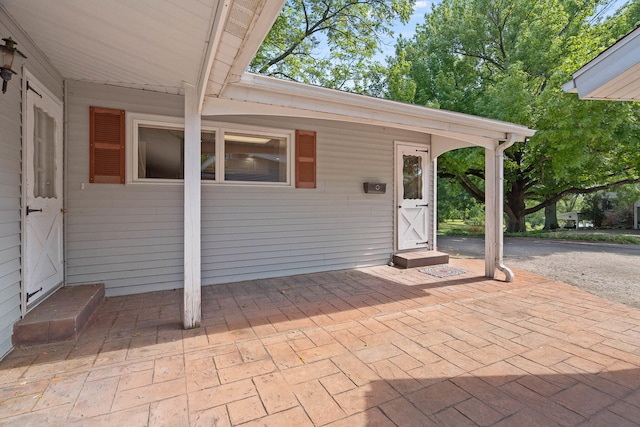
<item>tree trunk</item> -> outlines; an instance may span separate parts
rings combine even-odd
[[[507,222],[507,226],[506,231],[512,233],[522,232],[526,232],[526,225],[524,213],[520,216],[513,217],[508,215]]]
[[[557,207],[555,202],[553,204],[546,206],[544,211],[545,215],[545,221],[544,230],[554,230],[559,228],[557,217]]]
[[[509,207],[508,212],[507,227],[506,232],[526,232],[525,211],[526,211],[525,198],[525,192],[522,186],[517,182],[512,185],[510,190],[506,194],[506,202]]]

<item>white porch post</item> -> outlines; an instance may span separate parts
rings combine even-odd
[[[185,94],[184,163],[184,300],[183,325],[185,329],[196,328],[200,326],[201,318],[201,169],[201,141],[201,120],[198,109],[198,94],[195,86],[187,83],[183,83]]]
[[[489,278],[495,278],[497,249],[496,245],[497,221],[497,208],[496,197],[497,193],[496,176],[497,169],[496,160],[496,151],[493,149],[485,148],[485,276]]]
[[[431,207],[431,223],[432,221],[431,228],[432,250],[438,250],[437,245],[437,237],[438,221],[439,221],[437,213],[437,179],[438,181],[437,172],[437,157],[432,159],[432,177],[431,177],[433,185],[432,186],[432,196],[429,202]]]

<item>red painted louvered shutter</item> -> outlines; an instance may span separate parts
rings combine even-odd
[[[296,188],[316,188],[316,132],[310,131],[296,130]]]
[[[96,107],[90,107],[90,183],[125,183],[125,111],[121,110]]]

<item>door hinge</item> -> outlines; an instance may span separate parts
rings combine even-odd
[[[39,292],[41,292],[43,290],[42,286],[41,288],[33,292],[29,293],[27,293],[26,298],[26,302],[29,302],[30,298]]]
[[[29,81],[27,81],[27,86],[26,84],[27,89],[32,91],[36,94],[41,98],[42,98],[42,95],[31,86]]]
[[[40,209],[31,209],[31,208],[27,206],[26,213],[26,215],[29,215],[30,213],[37,212],[41,212],[44,210]]]

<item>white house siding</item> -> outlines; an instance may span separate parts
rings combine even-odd
[[[181,186],[89,184],[89,107],[94,106],[178,117],[183,115],[184,102],[181,96],[81,82],[71,81],[67,83],[67,130],[67,222],[66,235],[67,285],[104,282],[109,295],[144,292],[179,287],[182,280],[183,218],[183,191]]]
[[[52,67],[0,7],[0,37],[11,37],[18,43],[18,47],[27,57],[26,61],[19,57],[14,60],[14,69],[20,73],[12,77],[5,94],[0,93],[0,358],[12,348],[11,341],[13,325],[21,317],[21,227],[22,171],[21,154],[22,146],[21,137],[22,113],[21,68],[22,64],[54,93],[61,97],[62,93],[62,79],[50,71]]]
[[[394,140],[426,142],[427,136],[375,127],[316,120],[288,118],[243,118],[222,116],[211,119],[288,129],[312,130],[317,132],[317,189],[234,187],[203,187],[203,211],[202,266],[204,283],[217,283],[261,277],[359,267],[387,263],[393,250],[394,232],[393,170]],[[364,194],[363,182],[387,182],[387,193],[383,195]]]
[[[202,283],[209,284],[388,263],[394,240],[393,164],[393,141],[427,142],[428,136],[376,127],[306,119],[284,118],[212,117],[211,120],[241,123],[285,129],[299,129],[317,131],[317,169],[318,189],[302,189],[262,186],[202,185]],[[116,108],[134,112],[181,116],[183,106],[182,97],[73,82],[69,86],[67,262],[67,284],[105,282],[108,296],[182,287],[183,274],[182,242],[183,194],[182,185],[138,185],[88,184],[89,105]],[[363,182],[368,182],[387,182],[387,193],[383,195],[364,194]]]
[[[0,164],[0,357],[11,349],[11,336],[13,324],[20,318],[21,250],[21,215],[20,211],[21,201],[21,106],[19,77],[15,83],[11,84],[4,95],[0,94]]]

